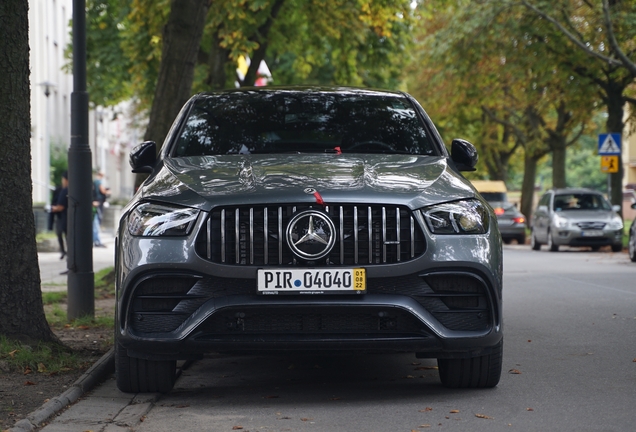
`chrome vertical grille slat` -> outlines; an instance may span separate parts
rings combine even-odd
[[[221,262],[224,263],[226,262],[226,236],[225,238],[226,212],[224,208],[221,212],[220,236],[221,238]],[[213,235],[211,234],[208,236],[210,237]]]
[[[386,243],[387,239],[386,214],[386,208],[382,206],[382,262],[386,264]]]
[[[333,205],[328,209],[316,205],[295,203],[287,205],[237,206],[216,208],[212,210],[197,239],[197,253],[203,258],[215,263],[243,266],[280,266],[284,267],[303,266],[365,266],[398,263],[414,259],[424,253],[426,246],[423,231],[408,208],[399,206],[366,204],[362,205]],[[294,256],[288,246],[285,238],[287,225],[294,214],[311,208],[328,213],[336,228],[336,245],[328,256],[316,262],[306,262]]]
[[[400,220],[400,209],[396,207],[396,237],[397,245],[396,243],[397,251],[396,257],[398,262],[401,261],[401,241]]]
[[[240,264],[240,253],[238,252],[240,249],[240,212],[238,208],[235,211],[235,239],[236,251],[235,256],[236,264]]]
[[[250,207],[250,217],[249,221],[250,225],[250,238],[249,242],[250,254],[250,265],[254,265],[254,209]]]
[[[263,219],[263,224],[264,228],[263,233],[264,255],[263,253],[264,260],[264,264],[267,265],[269,262],[269,251],[268,232],[269,234],[268,225],[268,208],[266,207],[264,208]]]
[[[359,255],[358,234],[358,208],[356,205],[353,210],[354,210],[354,260],[354,264],[358,264],[359,260]]]

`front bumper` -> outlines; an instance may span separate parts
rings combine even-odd
[[[311,295],[263,296],[256,293],[257,266],[241,266],[213,263],[194,253],[196,240],[194,236],[183,238],[142,238],[130,236],[126,230],[120,230],[116,252],[117,286],[116,339],[129,356],[153,360],[193,359],[210,352],[230,352],[331,351],[413,352],[422,357],[452,358],[471,357],[488,354],[502,339],[501,239],[496,230],[486,235],[464,236],[440,236],[428,239],[426,252],[418,258],[404,263],[366,266],[367,293],[362,295]]]
[[[597,232],[590,232],[590,230],[583,230],[575,228],[561,229],[553,228],[553,243],[560,246],[597,246],[618,245],[622,245],[623,230],[593,230]]]

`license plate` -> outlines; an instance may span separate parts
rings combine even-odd
[[[589,230],[585,231],[581,231],[581,235],[585,237],[599,237],[603,236],[603,231],[597,230]]]
[[[338,269],[258,269],[258,294],[362,294],[366,292],[366,273],[364,268]]]

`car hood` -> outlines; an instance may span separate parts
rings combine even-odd
[[[564,210],[554,213],[558,216],[566,218],[572,222],[591,222],[593,221],[609,223],[613,218],[619,216],[612,211],[606,210]]]
[[[342,202],[382,202],[388,204],[407,204],[413,208],[475,196],[474,190],[462,176],[449,168],[446,158],[414,155],[322,155],[246,155],[208,156],[165,159],[157,173],[145,183],[140,192],[145,199],[157,199],[187,205],[204,207],[229,204],[312,202],[317,199],[314,192],[318,192],[326,204]]]

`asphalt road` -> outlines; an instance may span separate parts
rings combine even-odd
[[[411,355],[320,357],[287,356],[277,357],[208,357],[184,370],[173,391],[166,395],[127,395],[117,391],[112,377],[93,392],[44,428],[43,432],[102,431],[279,431],[406,431],[419,430],[493,431],[636,431],[636,264],[630,262],[626,254],[584,251],[534,252],[527,246],[506,246],[504,258],[504,370],[498,388],[485,390],[449,390],[440,385],[434,360],[419,360]]]

